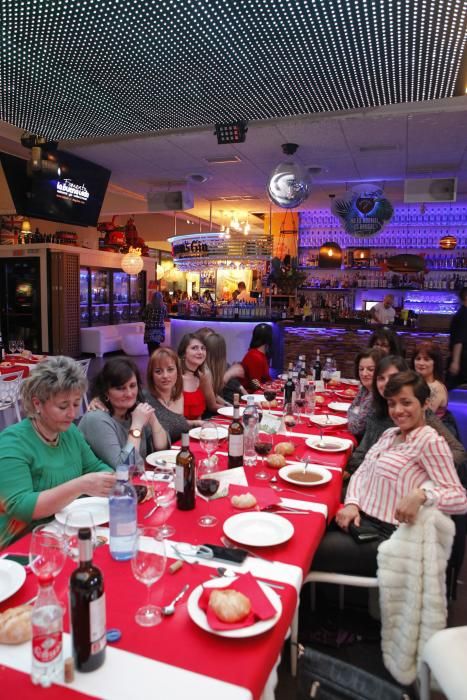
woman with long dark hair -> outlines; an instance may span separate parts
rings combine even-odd
[[[213,388],[210,373],[205,370],[206,354],[206,348],[204,343],[196,334],[188,333],[183,336],[179,344],[177,352],[181,362],[183,385],[184,415],[189,420],[198,420],[208,411],[215,413],[220,405],[217,401]]]
[[[254,328],[248,351],[245,355],[241,362],[245,376],[245,388],[249,391],[253,392],[259,388],[262,384],[271,380],[269,368],[269,363],[273,340],[272,327],[265,323],[258,325]]]
[[[412,365],[413,369],[421,376],[425,379],[430,389],[430,409],[439,416],[442,417],[446,411],[448,402],[448,394],[447,389],[443,382],[444,373],[443,360],[442,354],[440,348],[432,341],[425,341],[416,346],[413,354]]]
[[[92,397],[98,399],[104,405],[106,410],[90,410],[80,420],[79,428],[95,454],[114,468],[126,461],[134,448],[137,466],[143,464],[145,456],[153,451],[166,448],[169,443],[167,432],[158,421],[154,409],[144,398],[141,379],[138,368],[130,359],[123,357],[116,357],[107,361],[95,378],[91,390]]]

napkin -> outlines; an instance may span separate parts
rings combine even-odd
[[[208,623],[211,628],[215,630],[230,630],[237,629],[253,625],[258,621],[269,619],[276,614],[276,610],[250,572],[240,576],[228,586],[224,588],[206,587],[203,591],[198,602],[199,607],[206,613]],[[249,615],[239,622],[233,623],[227,623],[220,621],[208,605],[210,595],[213,590],[234,590],[242,593],[249,598],[251,605],[251,609]]]
[[[267,488],[259,486],[246,486],[235,484],[229,484],[229,497],[246,493],[251,493],[256,498],[257,502],[256,508],[262,509],[268,506],[277,504],[280,502],[280,498],[279,494],[268,487]]]

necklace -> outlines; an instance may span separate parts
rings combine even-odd
[[[165,407],[169,409],[171,402],[172,404],[172,399],[170,398],[167,400],[161,396],[158,397],[159,402],[163,404]]]
[[[44,442],[49,446],[54,447],[58,446],[59,439],[59,435],[58,434],[55,438],[51,439],[44,435],[37,424],[37,423],[36,419],[33,419],[32,422],[33,427],[40,438]]]

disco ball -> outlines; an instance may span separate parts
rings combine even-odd
[[[270,177],[268,185],[268,194],[271,200],[280,207],[288,209],[297,207],[307,198],[310,193],[310,183],[306,172],[301,166],[295,163],[287,162],[283,162],[276,166]]]

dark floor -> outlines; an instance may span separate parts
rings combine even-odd
[[[316,612],[312,614],[310,610],[309,590],[303,591],[300,612],[300,641],[304,644],[366,670],[390,681],[391,677],[384,667],[380,647],[379,628],[377,623],[369,617],[367,610],[367,591],[346,589],[346,604],[343,612],[339,614],[337,607],[336,594],[332,586],[318,592]],[[450,604],[448,622],[449,626],[467,625],[467,557],[458,579],[457,599]],[[286,641],[279,670],[279,681],[276,693],[276,700],[291,700],[297,697],[297,683],[290,673],[290,656],[289,643]],[[89,370],[90,381],[110,356],[103,358],[93,358]],[[146,374],[147,356],[131,358],[139,368],[144,384]],[[433,692],[431,700],[439,700],[445,696]],[[337,648],[336,642],[344,642]],[[326,640],[325,645],[317,640]],[[375,700],[384,700],[384,698],[375,698]]]

